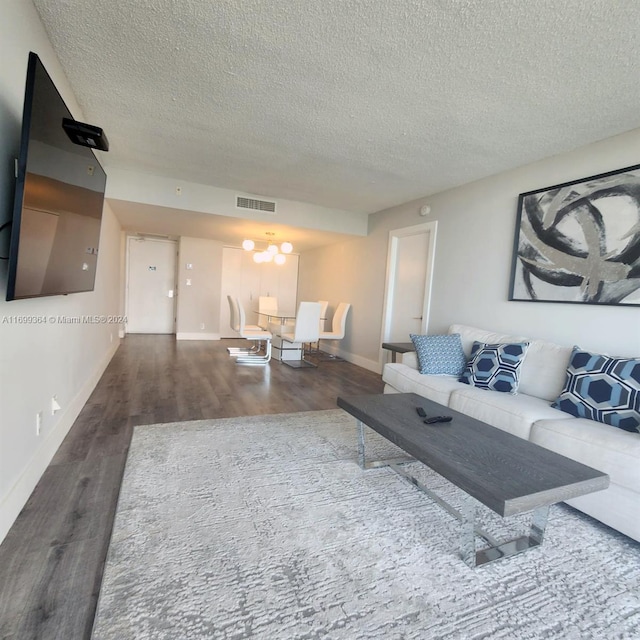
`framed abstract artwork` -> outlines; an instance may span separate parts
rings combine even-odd
[[[514,245],[509,300],[614,305],[640,306],[640,164],[626,168],[520,194]]]

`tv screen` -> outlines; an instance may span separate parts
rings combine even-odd
[[[36,53],[29,53],[20,151],[18,163],[8,267],[7,300],[93,291],[95,280],[106,175],[91,148],[72,143],[63,127],[63,120],[73,118]]]

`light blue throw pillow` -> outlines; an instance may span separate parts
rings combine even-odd
[[[529,344],[528,342],[518,343],[502,343],[490,344],[474,341],[469,360],[459,381],[483,389],[516,394],[519,384],[521,364],[526,354]]]
[[[459,376],[465,367],[466,361],[459,333],[444,335],[421,335],[409,334],[415,347],[420,374]]]

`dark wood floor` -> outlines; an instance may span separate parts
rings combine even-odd
[[[382,392],[381,376],[345,362],[321,362],[317,369],[295,370],[274,361],[267,367],[240,366],[230,359],[225,349],[236,341],[200,342],[176,342],[172,336],[150,336],[127,336],[0,548],[0,637],[4,640],[45,639],[77,640],[90,636],[120,485],[133,427],[142,424],[336,408],[336,396]]]

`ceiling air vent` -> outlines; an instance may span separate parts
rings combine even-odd
[[[271,201],[267,201],[245,197],[237,196],[236,208],[247,209],[271,213],[275,213],[276,209],[276,203]]]

